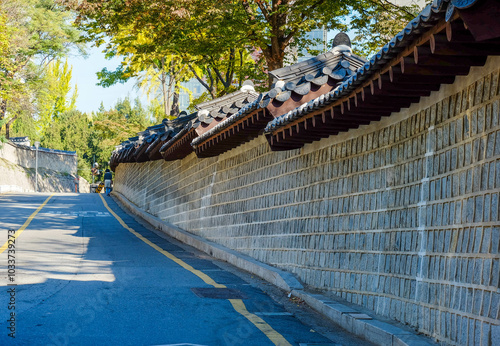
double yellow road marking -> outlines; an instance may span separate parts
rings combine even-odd
[[[201,271],[194,268],[190,265],[168,252],[144,237],[126,224],[108,205],[104,198],[99,194],[105,207],[117,220],[123,227],[154,249],[201,279],[206,283],[216,288],[226,288],[226,286],[218,283],[209,276]],[[260,317],[248,311],[244,303],[241,299],[228,299],[228,300],[236,311],[247,319],[267,336],[271,342],[277,345],[289,346],[290,344],[287,340]]]
[[[19,237],[22,232],[27,228],[33,219],[39,212],[48,202],[54,195],[55,194],[52,194],[34,211],[26,221],[16,232],[13,237],[9,238],[14,240]],[[4,252],[8,247],[9,240],[3,244],[3,245],[0,249],[0,254]]]

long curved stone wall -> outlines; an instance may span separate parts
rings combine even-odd
[[[500,94],[499,86],[500,58],[490,58],[484,67],[472,68],[469,76],[457,77],[454,84],[445,86],[410,107],[379,122],[307,145],[303,149],[283,152],[271,152],[263,136],[215,158],[199,159],[193,154],[182,160],[120,164],[116,169],[115,188],[131,201],[148,212],[191,232],[293,273],[311,287],[329,291],[347,300],[409,325],[421,332],[449,344],[489,344],[500,337],[499,317],[500,229],[499,203],[500,183]]]

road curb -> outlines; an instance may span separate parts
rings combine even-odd
[[[122,206],[154,227],[169,236],[208,254],[214,258],[222,260],[257,276],[301,299],[312,308],[343,328],[355,335],[378,345],[409,346],[417,346],[438,345],[427,337],[418,335],[411,329],[407,329],[379,320],[374,314],[366,313],[360,309],[354,308],[333,300],[323,295],[306,292],[302,284],[290,273],[270,266],[252,258],[188,232],[164,221],[146,212],[132,203],[120,193],[113,190],[112,194]]]

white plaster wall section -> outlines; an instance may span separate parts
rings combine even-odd
[[[27,168],[2,157],[6,151],[0,151],[0,189],[1,193],[10,191],[15,192],[35,192],[35,168]],[[45,192],[75,192],[75,176],[41,167],[38,173],[39,190]],[[80,177],[80,192],[88,192],[88,185],[84,179]],[[14,146],[9,146],[13,150],[19,150]],[[9,147],[5,144],[4,148]]]
[[[38,151],[38,167],[50,169],[56,171],[72,174],[77,174],[77,156],[75,152],[54,151],[44,148],[40,148]],[[30,168],[35,168],[36,162],[36,151],[35,147],[29,147],[13,144],[8,142],[4,144],[2,149],[0,149],[0,156],[9,161],[23,167]]]

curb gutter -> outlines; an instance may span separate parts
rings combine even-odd
[[[425,336],[418,335],[414,332],[376,319],[375,314],[371,316],[361,311],[330,299],[323,295],[306,292],[301,283],[290,273],[273,267],[230,249],[183,230],[152,215],[137,207],[127,199],[121,193],[113,191],[112,195],[131,213],[139,217],[157,229],[169,236],[208,254],[213,257],[231,264],[257,276],[303,300],[313,309],[320,313],[336,324],[357,336],[379,345],[408,346],[424,346],[437,344]]]

